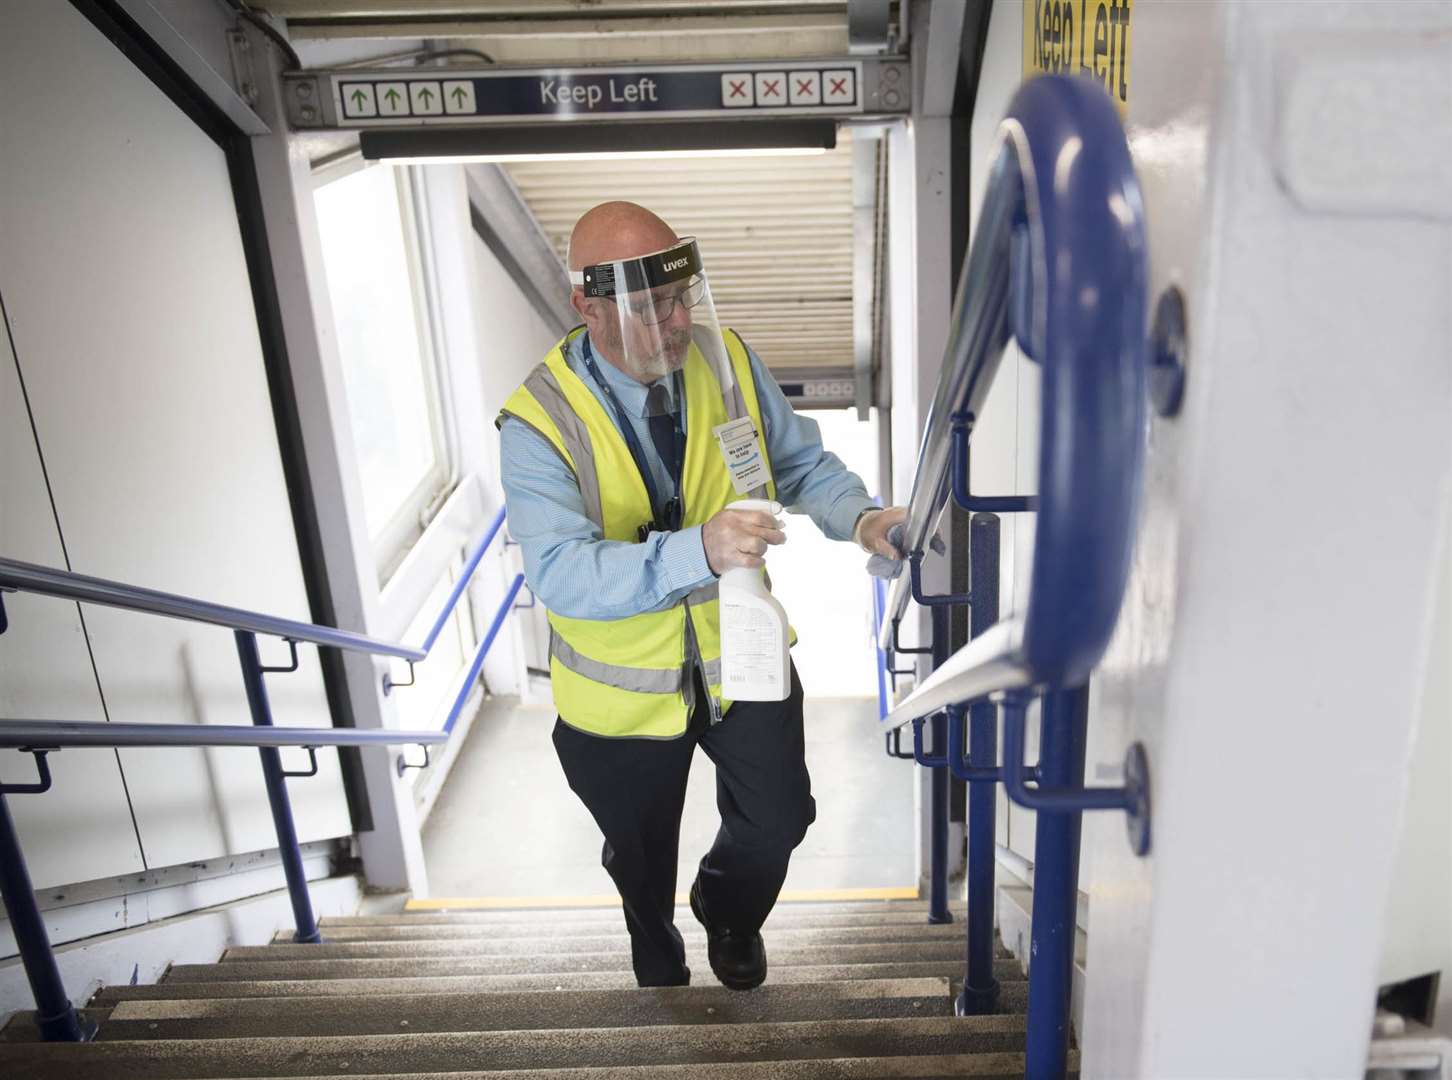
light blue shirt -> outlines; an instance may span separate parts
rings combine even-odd
[[[517,419],[506,418],[501,428],[501,467],[510,534],[521,545],[528,584],[547,609],[569,618],[614,619],[670,607],[693,590],[716,580],[705,558],[700,525],[673,532],[652,532],[644,543],[607,541],[588,515],[575,476],[545,437]],[[817,422],[795,412],[763,363],[748,348],[779,502],[797,512],[806,512],[830,540],[850,540],[858,515],[875,505],[862,481],[823,447]],[[626,412],[662,499],[675,495],[674,478],[668,474],[650,437],[645,408],[649,388],[617,368],[594,349],[595,364]],[[585,366],[582,351],[587,334],[580,334],[566,346],[565,361],[599,399],[608,417],[619,425],[616,415]],[[673,379],[662,382],[670,394]]]

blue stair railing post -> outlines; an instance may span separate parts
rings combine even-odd
[[[982,778],[968,783],[967,846],[967,918],[965,983],[954,1007],[958,1015],[992,1014],[997,1006],[999,984],[994,975],[994,933],[993,922],[996,855],[996,781]],[[999,621],[1000,520],[994,513],[976,513],[970,523],[970,589],[973,599],[970,616],[970,637],[977,638]],[[976,766],[991,766],[997,759],[997,708],[991,701],[983,700],[969,706],[969,757]]]
[[[951,923],[953,919],[948,903],[948,841],[950,806],[950,771],[945,767],[937,767],[930,770],[930,889],[928,921],[931,925]],[[949,657],[950,612],[947,606],[932,607],[932,658],[935,669]],[[931,732],[934,754],[945,754],[947,742],[947,716],[940,711],[931,718]]]
[[[258,747],[267,793],[275,826],[280,857],[288,887],[295,920],[295,942],[307,944],[319,943],[321,938],[312,907],[279,750],[274,747]],[[236,630],[235,635],[247,698],[255,726],[271,727],[273,722],[255,635],[251,631]]]
[[[1031,1080],[1065,1077],[1068,1068],[1082,814],[1078,812],[1042,812],[1037,813],[1032,918],[1025,1076]],[[1081,787],[1086,761],[1088,706],[1088,685],[1076,689],[1046,693],[1041,702],[1040,739],[1040,776],[1042,785],[1063,788]]]
[[[94,1032],[94,1026],[84,1024],[68,998],[35,896],[14,823],[4,793],[0,791],[0,892],[37,1008],[36,1022],[44,1041],[86,1042]]]

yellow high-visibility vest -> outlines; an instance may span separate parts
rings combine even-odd
[[[719,603],[717,582],[711,582],[668,609],[617,619],[583,619],[547,612],[552,630],[550,668],[555,708],[567,725],[601,736],[671,738],[684,734],[693,704],[693,671],[700,670],[716,716],[731,704],[721,698]],[[514,417],[544,435],[574,473],[588,514],[608,541],[637,542],[637,529],[654,518],[646,486],[627,444],[610,414],[565,360],[565,349],[583,326],[561,340],[506,402],[499,419]],[[738,497],[713,432],[721,424],[749,415],[768,474],[767,484],[748,493],[752,498],[776,497],[756,388],[747,350],[733,331],[724,335],[736,382],[727,391],[693,344],[683,368],[687,437],[681,478],[682,528],[701,525]]]

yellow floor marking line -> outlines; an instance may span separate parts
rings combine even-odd
[[[601,894],[580,896],[490,897],[410,899],[405,905],[404,911],[444,911],[616,907],[621,905],[618,895]],[[909,900],[921,899],[917,886],[817,889],[813,890],[784,890],[777,900],[786,903]],[[683,906],[689,902],[686,892],[678,892],[676,903]]]

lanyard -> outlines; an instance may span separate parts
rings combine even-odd
[[[590,375],[600,387],[615,414],[618,425],[647,490],[653,512],[657,515],[657,524],[669,532],[679,528],[681,516],[681,484],[686,438],[680,416],[680,410],[683,405],[683,392],[678,373],[673,379],[676,409],[672,416],[676,449],[675,496],[663,503],[661,499],[634,427],[613,390],[602,376],[594,358],[588,334],[583,342],[583,360]]]

